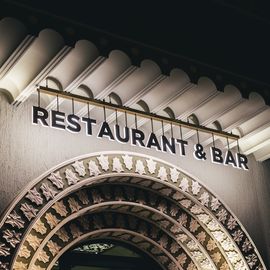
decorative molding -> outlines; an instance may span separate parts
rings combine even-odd
[[[63,180],[61,176],[59,171],[55,173],[51,173],[51,174],[48,178],[52,183],[55,186],[59,189],[63,189],[64,185]]]
[[[42,191],[42,192],[46,199],[48,201],[52,199],[56,196],[57,192],[57,191],[54,190],[50,187],[49,187],[48,183],[43,183],[40,188]]]
[[[76,161],[76,162],[72,164],[72,165],[75,170],[79,175],[79,176],[84,177],[86,175],[86,171],[85,167],[83,163],[83,161]]]
[[[6,224],[10,224],[13,227],[17,227],[19,229],[24,228],[24,223],[26,223],[22,220],[21,216],[19,216],[15,210],[7,216],[7,218],[5,222]]]
[[[133,167],[133,157],[126,154],[127,155],[124,155],[122,156],[125,166],[128,170],[131,170]]]
[[[6,244],[0,243],[0,256],[5,257],[9,256],[10,254],[10,248],[5,245]]]
[[[109,161],[108,156],[104,156],[102,153],[101,155],[97,157],[97,158],[102,169],[102,170],[107,171],[109,170]]]
[[[53,205],[52,206],[52,207],[56,212],[57,213],[62,217],[66,217],[68,213],[67,209],[63,201],[58,201]]]
[[[74,172],[70,169],[66,169],[65,172],[66,178],[68,182],[68,185],[72,185],[76,184],[79,180],[79,179]]]
[[[96,176],[100,174],[101,174],[101,172],[98,167],[96,163],[94,162],[96,161],[91,160],[89,163],[88,169],[89,167],[90,176]]]
[[[15,232],[15,230],[13,230],[5,229],[7,230],[3,231],[3,237],[13,248],[17,246],[16,245],[21,241],[21,235],[23,234]]]
[[[146,174],[145,169],[145,167],[142,161],[141,160],[137,160],[136,163],[136,167],[135,172],[136,172],[140,175]]]
[[[93,155],[72,161],[51,172],[40,180],[33,183],[7,212],[4,222],[1,226],[4,235],[0,239],[0,258],[4,265],[10,264],[13,270],[29,266],[22,265],[16,258],[23,257],[25,261],[31,258],[39,259],[36,254],[42,245],[47,243],[47,247],[51,255],[58,254],[62,245],[66,246],[72,239],[81,237],[84,233],[81,229],[86,229],[92,226],[79,218],[81,226],[73,226],[56,234],[57,239],[49,239],[43,243],[46,238],[66,220],[70,219],[74,215],[79,216],[86,211],[86,207],[102,207],[99,209],[111,209],[118,212],[129,213],[139,216],[144,219],[150,219],[163,228],[171,232],[197,266],[221,269],[247,269],[256,270],[260,268],[265,269],[258,253],[251,240],[238,221],[221,201],[200,182],[180,170],[176,167],[151,157],[136,154],[121,152]],[[132,229],[144,235],[149,235],[145,225]],[[93,221],[97,230],[103,224],[98,218]],[[152,211],[157,211],[167,219],[152,213],[143,208],[151,207]],[[163,248],[167,248],[164,236],[159,243]],[[111,191],[105,187],[111,183],[116,187]],[[118,203],[132,203],[139,204],[132,207]],[[119,226],[124,226],[126,219],[119,219]],[[105,206],[108,201],[113,200],[120,202]],[[93,183],[100,183],[100,187],[91,188]],[[173,245],[171,253],[176,252],[177,248]],[[29,200],[38,207],[36,208],[29,204]],[[87,186],[87,189],[80,190],[80,186]],[[150,191],[154,192],[150,197],[146,194]],[[119,181],[123,183],[121,187],[116,185]],[[72,238],[66,232],[71,230]],[[171,224],[172,220],[179,224]],[[88,169],[83,165],[88,163]],[[23,218],[18,213],[23,213]],[[65,178],[61,177],[64,172]],[[192,265],[187,267],[193,269]],[[46,256],[42,259],[47,260]],[[108,214],[108,223],[110,218]],[[119,175],[123,175],[122,179]]]
[[[44,223],[40,220],[38,220],[35,224],[33,228],[36,232],[41,234],[42,235],[46,234],[47,232],[47,228],[46,228]]]
[[[23,213],[26,218],[30,221],[31,219],[35,218],[36,214],[37,216],[38,209],[35,208],[27,203],[23,203],[20,208],[20,209]],[[29,195],[26,195],[26,198],[28,198],[27,196]]]

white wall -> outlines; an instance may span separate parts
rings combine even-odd
[[[84,132],[77,134],[72,134],[68,132],[39,126],[35,126],[31,124],[31,110],[35,100],[29,100],[17,108],[7,103],[6,99],[0,95],[0,213],[3,211],[24,186],[32,180],[52,167],[67,160],[83,154],[94,152],[113,150],[118,150],[140,152],[154,156],[176,165],[202,181],[209,189],[214,191],[217,195],[237,216],[253,239],[265,261],[268,266],[267,257],[270,260],[270,182],[270,161],[259,163],[251,156],[249,156],[249,171],[240,170],[211,163],[208,157],[208,161],[199,161],[194,159],[192,153],[192,143],[191,143],[186,157],[159,152],[110,141],[106,139],[96,139],[95,136],[87,137]]]

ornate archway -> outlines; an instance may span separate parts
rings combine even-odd
[[[8,269],[21,270],[28,269],[39,270],[50,269],[62,254],[71,247],[86,239],[97,239],[101,238],[116,239],[134,245],[155,259],[163,269],[219,269],[223,270],[230,269],[242,270],[247,269],[266,269],[252,241],[237,219],[217,197],[200,182],[178,168],[165,162],[149,156],[124,152],[105,152],[77,158],[59,166],[32,182],[20,195],[9,208],[1,222],[0,251],[0,269]]]

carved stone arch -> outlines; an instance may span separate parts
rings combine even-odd
[[[8,209],[0,223],[1,232],[0,239],[0,269],[28,269],[31,260],[40,254],[39,246],[43,247],[51,241],[51,249],[47,248],[46,253],[51,259],[55,245],[51,237],[57,237],[56,232],[71,222],[88,215],[92,216],[103,215],[110,213],[117,215],[132,215],[132,209],[138,209],[135,216],[140,220],[157,226],[169,237],[168,256],[175,258],[171,250],[171,244],[174,240],[182,251],[173,261],[177,268],[170,269],[208,269],[247,269],[266,269],[252,241],[238,220],[218,198],[198,180],[173,165],[149,156],[124,152],[103,152],[80,157],[62,164],[51,170],[29,184]],[[133,187],[139,195],[133,200],[128,198],[125,192]],[[106,201],[105,190],[107,185],[113,185],[114,193],[110,195]],[[34,266],[30,269],[51,269],[41,263]],[[64,241],[58,242],[59,252],[67,247]],[[153,204],[147,196],[158,196],[159,199]],[[92,195],[93,190],[97,190],[97,195]],[[186,256],[184,260],[179,256]],[[169,264],[164,267],[169,269]],[[85,231],[84,235],[90,232]],[[85,197],[82,192],[86,192]]]
[[[108,251],[116,246],[127,250],[133,253],[136,257],[138,256],[142,258],[141,264],[143,264],[147,267],[148,266],[152,269],[164,269],[162,266],[163,261],[166,260],[163,256],[167,256],[161,252],[155,247],[150,251],[148,247],[152,245],[152,241],[148,242],[140,236],[135,235],[127,231],[103,231],[99,230],[101,231],[92,234],[90,239],[88,235],[86,240],[80,241],[78,245],[72,245],[71,249],[64,253],[56,264],[61,265],[63,269],[67,268],[64,266],[70,266],[73,261],[73,256],[69,255],[73,253],[73,251],[93,254],[102,253]],[[158,263],[153,263],[157,261],[156,255],[161,257]],[[92,261],[88,257],[88,262]],[[106,263],[110,265],[110,261]]]
[[[159,245],[151,239],[142,236],[138,234],[133,231],[123,230],[112,228],[114,229],[107,229],[99,230],[96,232],[85,234],[80,237],[79,241],[85,237],[88,239],[93,240],[100,241],[100,239],[115,241],[133,246],[139,250],[143,253],[148,255],[154,261],[163,269],[168,269],[163,265],[171,263],[171,267],[176,267],[173,269],[179,269],[173,264],[172,264],[170,259],[167,254],[162,251],[162,250],[158,248]],[[74,243],[78,242],[76,238],[70,246],[74,246]],[[59,254],[52,263],[53,264],[59,256]],[[67,247],[66,251],[69,248]]]
[[[211,259],[205,252],[201,252],[202,247],[194,235],[193,238],[185,227],[187,222],[190,222],[190,218],[187,217],[187,213],[182,213],[181,206],[178,207],[169,202],[168,198],[166,199],[156,193],[148,194],[148,190],[143,187],[150,182],[148,180],[144,181],[142,187],[132,186],[133,181],[138,179],[130,178],[127,186],[123,187],[123,182],[119,185],[108,185],[108,180],[102,183],[107,186],[99,186],[90,187],[90,190],[85,189],[81,190],[74,194],[54,204],[51,209],[44,213],[40,219],[43,224],[48,224],[53,230],[49,233],[44,232],[43,237],[47,236],[35,251],[35,257],[31,259],[29,266],[32,269],[35,260],[39,255],[47,242],[52,238],[54,234],[57,234],[56,230],[61,231],[60,226],[65,227],[65,222],[89,212],[94,215],[100,212],[106,212],[110,211],[116,213],[128,214],[146,222],[151,223],[150,227],[151,229],[150,236],[153,238],[154,227],[159,226],[159,231],[163,231],[164,235],[163,239],[167,239],[162,245],[168,247],[172,253],[171,257],[180,257],[182,265],[186,264],[184,268],[191,267],[189,268],[200,269],[205,266],[206,261],[211,264]],[[45,226],[38,223],[39,227],[34,227],[30,235],[34,235],[38,232],[43,232],[39,229]],[[193,231],[202,232],[203,230],[198,223],[193,223]],[[193,255],[194,251],[201,254],[197,257]],[[176,254],[178,250],[183,250],[183,252]],[[132,228],[136,231],[140,230],[137,228]],[[225,261],[223,258],[221,265]],[[193,266],[193,261],[197,267]],[[213,265],[213,269],[218,269]],[[162,240],[162,237],[156,240]],[[171,239],[169,244],[168,239]]]
[[[178,269],[182,270],[181,264],[185,264],[186,258],[182,255],[181,250],[174,251],[175,255],[180,254],[178,258],[171,253],[164,245],[163,241],[172,241],[162,231],[135,216],[131,217],[131,215],[115,213],[112,214],[114,221],[111,225],[105,223],[112,213],[104,213],[96,213],[91,215],[84,216],[84,221],[80,220],[73,220],[68,223],[49,240],[48,243],[57,243],[60,233],[63,238],[63,231],[70,239],[65,247],[51,259],[48,268],[49,270],[53,266],[57,259],[68,249],[84,239],[90,239],[94,236],[97,239],[97,234],[103,234],[108,233],[110,234],[104,235],[113,239],[119,239],[135,245],[144,252],[149,254],[163,269],[168,269],[169,265],[173,265],[174,269]],[[51,254],[47,244],[42,251],[47,253],[45,254]],[[154,233],[148,235],[144,230],[148,230]],[[134,230],[134,227],[138,228],[138,231]],[[133,228],[130,228],[131,222]],[[77,235],[73,237],[72,233]],[[36,263],[39,263],[38,258]],[[35,269],[35,264],[32,268]],[[121,224],[125,222],[127,224]]]

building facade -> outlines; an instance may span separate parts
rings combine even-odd
[[[267,269],[270,260],[269,177],[270,136],[269,123],[270,109],[263,97],[255,91],[242,91],[234,85],[224,82],[222,88],[210,77],[185,71],[182,66],[174,66],[167,75],[156,62],[150,59],[143,59],[135,64],[132,57],[138,61],[135,48],[130,55],[119,47],[105,53],[102,47],[108,40],[98,45],[89,40],[79,40],[72,46],[66,45],[61,34],[52,29],[43,29],[36,35],[31,34],[24,23],[14,18],[3,18],[0,22],[0,118],[1,128],[0,153],[1,159],[0,182],[1,186],[0,207],[0,269],[52,269],[61,256],[73,247],[88,240],[100,241],[105,239],[116,240],[134,246],[151,258],[163,269]]]

